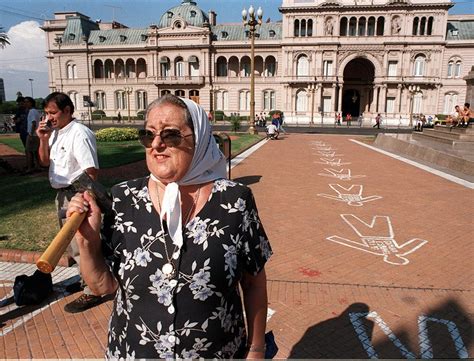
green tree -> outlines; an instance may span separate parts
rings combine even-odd
[[[0,48],[4,48],[5,46],[10,44],[10,42],[8,38],[8,35],[3,31],[3,27],[0,27]]]

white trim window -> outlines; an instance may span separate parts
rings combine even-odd
[[[324,96],[323,99],[323,111],[324,113],[328,113],[332,111],[332,98],[329,96]]]
[[[71,63],[67,64],[67,78],[70,79],[77,79],[77,67],[75,64]]]
[[[395,97],[387,97],[386,104],[386,113],[394,113],[395,111]]]
[[[323,76],[327,77],[333,75],[333,61],[331,60],[324,60],[323,63]]]
[[[228,91],[217,91],[216,94],[216,110],[227,110],[228,108]]]
[[[118,110],[123,110],[127,109],[127,94],[123,91],[116,91],[115,94],[115,108]]]
[[[453,61],[449,61],[448,63],[447,72],[447,77],[450,78],[453,76],[453,69],[454,63]]]
[[[388,64],[388,77],[397,76],[397,68],[398,62],[396,61],[389,61]]]
[[[185,71],[184,62],[183,60],[177,60],[175,64],[175,76],[179,77],[183,77],[185,75]]]
[[[457,105],[458,98],[458,94],[454,93],[446,93],[444,97],[444,105],[443,114],[450,114],[453,112],[455,105]]]
[[[243,111],[251,109],[250,108],[250,91],[246,90],[243,90],[239,92],[239,109]]]
[[[136,93],[136,99],[137,109],[139,110],[143,110],[147,108],[147,92],[143,90],[138,90]]]
[[[96,107],[98,110],[102,110],[106,109],[106,96],[105,92],[101,91],[97,91],[96,93],[95,91],[95,99]]]
[[[309,63],[308,59],[306,55],[301,55],[297,60],[297,76],[308,76],[309,74]]]
[[[420,77],[424,76],[425,70],[426,59],[425,58],[423,55],[419,55],[415,58],[414,65],[414,76],[416,76]]]
[[[421,114],[422,112],[422,105],[423,95],[421,92],[414,94],[413,102],[414,100],[413,109],[413,113],[416,114]]]
[[[265,90],[263,96],[264,94],[264,102],[263,107],[265,111],[269,111],[273,109],[276,109],[276,100],[275,91],[271,90]]]
[[[461,61],[457,61],[455,64],[454,71],[454,76],[455,78],[459,78],[461,75]]]
[[[296,112],[305,112],[307,111],[308,97],[306,90],[298,90],[296,94]]]

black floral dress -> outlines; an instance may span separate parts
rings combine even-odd
[[[183,229],[184,244],[179,252],[167,233],[165,221],[163,230],[158,214],[152,204],[147,186],[149,177],[125,182],[112,188],[114,210],[112,219],[104,221],[104,250],[119,285],[110,322],[108,345],[106,357],[110,359],[157,358],[234,358],[243,356],[242,350],[246,343],[246,333],[242,306],[238,285],[244,271],[256,275],[262,268],[273,252],[259,218],[251,189],[243,185],[224,179],[214,181],[212,192],[205,206]],[[172,264],[174,271],[171,275],[165,274],[163,266],[168,263]]]

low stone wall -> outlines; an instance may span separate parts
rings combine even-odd
[[[379,134],[378,135],[375,141],[375,146],[388,151],[401,155],[431,163],[446,168],[465,174],[469,176],[474,176],[474,162],[468,160],[458,156],[447,153],[416,143],[411,140],[411,135],[403,135]]]

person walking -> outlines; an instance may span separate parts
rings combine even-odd
[[[36,133],[36,130],[39,125],[40,120],[41,116],[40,112],[35,108],[35,100],[30,97],[25,97],[24,100],[25,108],[27,112],[27,136],[25,148],[26,154],[27,168],[25,174],[30,174],[36,171],[40,170],[38,159],[39,138]]]
[[[16,100],[17,106],[17,110],[13,118],[15,125],[15,130],[19,135],[23,145],[26,150],[26,142],[28,134],[27,129],[27,114],[28,112],[25,107],[25,101],[23,96],[19,96]]]
[[[92,131],[73,117],[74,105],[68,95],[58,92],[53,92],[44,99],[44,107],[45,117],[40,121],[37,133],[40,141],[39,148],[39,160],[41,165],[49,168],[49,177],[51,185],[57,191],[56,202],[59,224],[61,228],[66,220],[66,210],[71,199],[76,193],[71,184],[76,177],[85,171],[93,180],[97,179],[99,166],[97,157],[96,138]],[[64,307],[65,311],[72,313],[81,312],[102,302],[102,297],[93,295],[88,286],[83,283],[81,274],[81,282],[84,289],[81,296]],[[76,262],[80,266],[81,260],[76,240],[74,238],[66,251]]]
[[[119,111],[117,115],[117,123],[121,123],[122,117],[120,111]]]
[[[380,129],[381,119],[381,115],[382,114],[378,113],[375,119],[376,121],[375,126],[374,124],[373,128],[377,127],[377,129]]]
[[[84,257],[81,266],[86,281],[96,294],[116,293],[110,321],[106,359],[263,359],[265,352],[265,333],[267,313],[267,293],[265,264],[273,252],[259,216],[251,189],[242,184],[226,179],[226,161],[216,144],[205,110],[193,101],[168,94],[152,102],[147,108],[144,128],[139,131],[139,140],[145,148],[146,160],[149,176],[121,183],[112,187],[113,215],[103,217],[94,199],[87,193],[75,195],[66,213],[81,212],[87,214],[76,235],[81,253]]]

